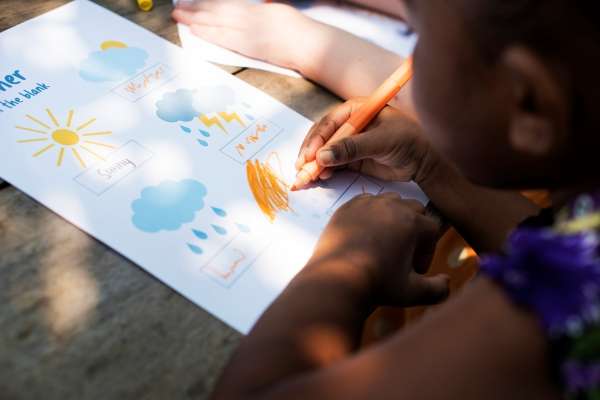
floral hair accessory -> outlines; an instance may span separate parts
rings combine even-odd
[[[557,356],[559,373],[568,398],[579,399],[600,399],[600,383],[600,234],[600,195],[582,195],[572,204],[561,211],[554,226],[541,228],[523,227],[517,229],[510,235],[504,254],[484,256],[481,263],[481,272],[501,285],[514,302],[533,311],[537,316],[554,350],[561,349]]]

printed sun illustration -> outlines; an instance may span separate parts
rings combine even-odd
[[[104,42],[103,42],[100,47],[102,51],[109,50],[107,49],[114,48],[125,48],[129,47],[124,43],[119,41],[112,40],[108,40]]]
[[[74,124],[74,110],[69,111],[64,125],[59,123],[59,121],[50,109],[45,109],[51,123],[47,123],[31,115],[25,117],[35,124],[35,128],[24,126],[16,126],[17,129],[30,133],[34,133],[38,136],[31,138],[17,140],[18,143],[32,143],[44,146],[38,149],[31,155],[35,158],[54,149],[58,150],[56,158],[56,166],[59,167],[63,164],[65,153],[71,153],[82,168],[86,168],[85,158],[81,154],[89,155],[96,159],[104,161],[105,159],[102,155],[97,152],[101,149],[114,149],[113,145],[101,142],[95,137],[107,136],[113,133],[109,131],[87,131],[86,129],[96,122],[96,118],[91,118],[80,124]]]

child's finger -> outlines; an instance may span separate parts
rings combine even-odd
[[[329,167],[343,165],[368,158],[374,159],[384,157],[394,149],[390,144],[388,137],[382,130],[376,128],[357,135],[346,138],[321,148],[318,152],[317,156],[317,160],[320,165]]]
[[[432,261],[437,243],[440,236],[440,226],[433,218],[426,216],[421,216],[418,218],[420,231],[415,234],[416,242],[413,260],[413,269],[420,274],[424,274],[428,271]],[[419,203],[419,206],[424,214],[425,208]]]
[[[200,25],[213,26],[226,27],[239,30],[244,28],[246,19],[235,13],[216,12],[212,10],[193,10],[193,11],[182,9],[176,9],[172,12],[172,16],[176,21],[186,25]]]
[[[184,9],[174,9],[171,14],[173,19],[179,23],[186,25],[192,25],[197,21],[198,15],[201,12],[196,11],[192,11]]]
[[[334,172],[335,171],[331,168],[327,168],[323,170],[319,176],[319,179],[323,180],[327,180],[331,178],[333,176]]]
[[[446,299],[449,294],[449,277],[443,274],[430,277],[423,276],[412,272],[409,276],[409,283],[404,295],[409,304],[406,305],[431,305],[436,304]]]
[[[328,114],[313,125],[309,131],[302,144],[299,152],[299,156],[296,165],[298,169],[307,162],[314,160],[317,152],[337,130],[342,125],[347,121],[351,114],[354,106],[352,100],[335,108]]]

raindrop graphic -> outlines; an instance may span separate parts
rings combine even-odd
[[[212,228],[216,231],[215,232],[221,235],[225,235],[227,234],[227,230],[226,229],[222,227],[217,225],[211,224]]]
[[[208,142],[205,141],[201,139],[197,139],[198,142],[201,146],[206,147],[208,146]]]
[[[192,130],[188,127],[181,125],[180,127],[183,132],[187,133],[191,133]]]
[[[202,240],[204,240],[208,238],[208,236],[205,232],[198,230],[192,230],[192,231],[196,237]]]
[[[250,228],[248,226],[238,223],[236,223],[236,225],[240,231],[244,233],[248,233],[250,232]]]
[[[226,211],[222,209],[215,207],[211,207],[211,208],[215,214],[221,217],[226,217],[227,215]]]
[[[210,137],[210,133],[206,131],[199,129],[198,131],[205,137]]]
[[[246,118],[250,120],[255,120],[255,119],[252,115],[246,114],[245,113]]]
[[[202,254],[203,252],[203,250],[199,247],[195,245],[189,243],[187,244],[191,251],[196,254]]]

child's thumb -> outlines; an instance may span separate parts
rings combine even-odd
[[[324,146],[317,154],[317,161],[321,166],[328,167],[340,166],[364,159],[369,158],[373,158],[381,155],[385,150],[385,142],[381,141],[375,133],[365,133],[346,138]]]
[[[449,294],[449,278],[446,274],[441,274],[430,277],[415,273],[411,273],[409,277],[409,284],[407,289],[406,298],[408,302],[407,306],[412,305],[429,305],[436,304],[446,299]]]

